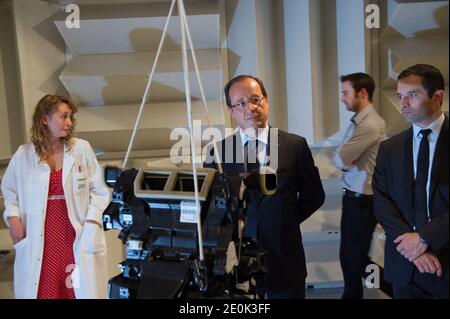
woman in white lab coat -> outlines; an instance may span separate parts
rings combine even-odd
[[[38,103],[35,110],[31,132],[31,143],[20,146],[12,158],[4,175],[1,187],[5,203],[4,219],[10,230],[16,253],[14,265],[14,289],[16,298],[106,298],[108,276],[107,269],[105,236],[102,227],[102,214],[109,201],[109,193],[104,184],[101,169],[88,142],[73,137],[75,106],[66,98],[47,94]]]

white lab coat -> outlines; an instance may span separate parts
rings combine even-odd
[[[102,224],[102,214],[108,203],[110,195],[103,181],[103,174],[91,147],[88,142],[80,139],[75,139],[74,144],[70,152],[65,146],[63,168],[63,187],[70,221],[75,230],[76,236],[73,248],[76,265],[72,274],[72,280],[76,298],[106,298],[108,277],[105,236],[103,229],[94,224],[85,223],[85,219],[92,219]],[[39,158],[35,151],[34,144],[21,145],[13,156],[4,175],[1,187],[3,193],[5,205],[4,218],[7,225],[9,216],[19,216],[26,230],[26,237],[15,245],[16,255],[14,265],[14,289],[16,298],[36,298],[38,289],[42,262],[44,226],[47,204],[50,169],[46,163],[39,163]]]

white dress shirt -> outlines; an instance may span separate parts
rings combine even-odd
[[[368,105],[353,117],[341,144],[335,152],[332,160],[334,164],[339,170],[343,172],[342,179],[342,186],[351,191],[368,195],[373,195],[371,183],[378,150],[380,144],[385,138],[385,122],[378,114],[372,105]]]
[[[428,137],[430,154],[429,155],[429,165],[428,178],[426,187],[427,195],[427,210],[428,218],[430,218],[429,207],[429,195],[431,175],[434,157],[436,146],[445,118],[444,114],[441,114],[441,116],[426,128],[422,128],[414,124],[412,125],[413,129],[413,152],[414,174],[415,177],[417,173],[417,162],[420,145],[422,138],[422,136],[419,131],[429,129],[432,131]]]
[[[267,150],[269,131],[269,125],[266,123],[266,127],[262,129],[258,129],[257,137],[256,138],[249,133],[254,132],[253,129],[244,131],[239,127],[239,132],[241,137],[242,145],[245,146],[249,141],[253,141],[258,140],[258,145],[257,154],[258,160],[261,166],[267,165]]]

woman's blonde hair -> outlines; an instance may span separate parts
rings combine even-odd
[[[47,126],[44,122],[44,117],[45,115],[49,116],[56,112],[60,103],[66,103],[72,112],[71,117],[72,125],[67,135],[61,139],[69,150],[72,148],[75,123],[74,115],[77,111],[77,107],[67,98],[56,95],[44,95],[37,104],[33,116],[33,123],[30,131],[31,141],[34,145],[37,153],[41,160],[47,159],[49,152],[50,132]]]

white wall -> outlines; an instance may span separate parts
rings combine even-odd
[[[284,22],[286,62],[287,101],[288,117],[288,126],[289,132],[303,136],[311,143],[314,141],[314,119],[313,108],[311,56],[310,19],[310,0],[284,0]]]
[[[237,75],[245,74],[249,74],[253,75],[257,74],[258,69],[257,67],[258,63],[257,59],[258,55],[256,38],[257,39],[256,23],[255,22],[258,17],[256,17],[256,0],[232,0],[226,2],[227,8],[228,42],[228,49],[234,53],[228,56],[228,60],[230,71],[230,79]]]
[[[270,111],[269,121],[272,126],[287,129],[284,118],[286,112],[285,99],[284,56],[280,56],[284,51],[282,19],[282,3],[278,0],[226,0],[227,25],[228,31],[227,39],[229,55],[228,60],[229,79],[241,74],[249,74],[260,78],[264,84],[269,97]]]
[[[5,80],[3,65],[3,63],[0,63],[0,115],[1,113],[0,120],[0,159],[5,159],[11,156],[10,134],[10,130],[8,122],[8,115],[6,95]],[[0,21],[3,21],[3,16],[4,14],[0,7]],[[1,47],[0,49],[0,62],[3,60]],[[1,29],[1,23],[0,26]]]
[[[335,1],[325,0],[284,0],[285,61],[286,67],[287,107],[287,118],[289,131],[307,138],[309,144],[315,144],[327,138],[338,130],[339,126],[338,95],[337,56],[336,34]]]
[[[31,119],[36,104],[43,95],[48,94],[53,94],[68,95],[60,82],[58,77],[66,63],[65,58],[65,46],[63,41],[52,23],[50,23],[60,11],[59,6],[37,0],[15,0],[13,3],[13,10],[14,22],[16,33],[18,57],[20,77],[20,89],[22,100],[23,113],[25,121],[25,129],[27,133],[31,127]]]
[[[0,3],[0,115],[0,159],[9,159],[13,152],[14,153],[18,146],[24,142],[24,135],[22,113],[20,107],[20,97],[15,40],[15,32],[13,24],[12,11],[12,1],[4,1]]]
[[[277,41],[275,33],[276,16],[274,16],[274,0],[258,0],[256,3],[256,25],[257,35],[256,39],[257,57],[258,64],[257,69],[257,75],[263,82],[269,97],[270,113],[269,121],[272,126],[278,127],[277,110],[280,106],[279,97],[279,91],[277,85],[278,81],[277,62],[274,51],[277,46]]]
[[[366,72],[365,32],[365,11],[364,0],[337,0],[336,4],[337,18],[338,70],[339,75],[342,75],[359,72]],[[348,126],[350,119],[355,114],[347,111],[344,104],[340,101],[340,126],[341,130],[345,130]]]
[[[339,109],[339,92],[338,67],[337,63],[338,59],[337,52],[337,33],[336,0],[321,0],[322,5],[320,9],[322,22],[322,49],[322,60],[318,62],[322,65],[322,81],[317,89],[317,94],[322,96],[323,108],[323,122],[324,126],[323,135],[326,138],[339,131],[340,126]]]

